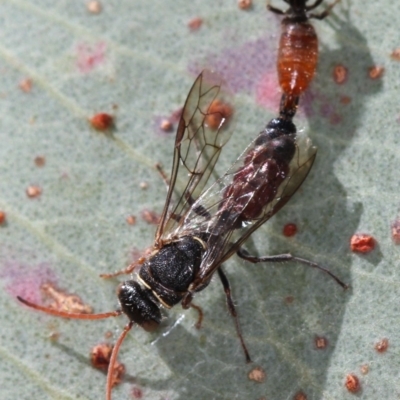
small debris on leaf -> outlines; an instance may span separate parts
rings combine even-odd
[[[98,113],[91,117],[89,121],[93,128],[99,131],[105,131],[111,129],[114,125],[114,117],[111,115],[107,113]]]
[[[260,367],[255,367],[255,368],[251,370],[248,374],[249,381],[250,380],[251,380],[255,382],[260,383],[264,382],[266,378],[266,374],[264,370]]]
[[[372,66],[374,67],[370,67],[368,71],[368,75],[372,80],[378,79],[382,77],[384,72],[384,67],[380,66]]]
[[[238,0],[238,5],[239,9],[246,10],[250,9],[252,6],[252,0]]]
[[[51,283],[44,283],[40,288],[44,296],[52,301],[47,305],[51,308],[64,312],[84,314],[91,314],[93,311],[92,307],[84,303],[78,295],[69,294],[65,291],[58,288]]]
[[[384,353],[388,349],[389,343],[388,339],[386,338],[383,339],[376,343],[374,347],[377,352],[380,353]]]
[[[87,10],[92,14],[99,14],[102,10],[102,6],[100,2],[98,1],[92,0],[87,3]]]
[[[333,72],[333,77],[334,81],[338,84],[342,84],[346,82],[348,77],[348,69],[344,66],[339,64],[335,66]]]
[[[35,198],[41,195],[42,191],[42,190],[39,186],[31,185],[26,190],[26,195],[30,198]]]
[[[358,377],[354,374],[348,374],[346,377],[345,386],[349,392],[354,393],[358,393],[361,388],[360,382]]]
[[[191,31],[196,31],[201,27],[203,23],[203,19],[200,17],[194,17],[196,18],[192,18],[188,23],[188,26]]]
[[[352,251],[354,252],[363,253],[367,253],[373,250],[374,249],[376,244],[375,240],[371,235],[367,234],[355,234],[351,237],[350,242],[350,246]]]

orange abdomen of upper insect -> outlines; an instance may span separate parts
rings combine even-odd
[[[285,94],[295,97],[301,95],[304,90],[308,87],[315,74],[318,58],[318,39],[315,31],[312,25],[307,22],[301,22],[285,21],[285,18],[282,22],[282,31],[278,55],[278,73],[280,86]]]

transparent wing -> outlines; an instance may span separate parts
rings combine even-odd
[[[260,146],[257,139],[251,144],[224,176],[199,197],[186,218],[185,225],[187,232],[180,235],[193,234],[203,235],[207,243],[207,251],[203,259],[199,274],[192,286],[192,290],[208,281],[217,268],[227,259],[238,250],[251,234],[284,206],[301,185],[312,167],[316,153],[316,148],[312,146],[310,140],[297,136],[294,142],[294,154],[290,161],[281,159],[276,154],[276,145],[273,140]],[[196,213],[195,208],[201,206],[209,214],[208,218]]]
[[[222,148],[230,138],[233,130],[233,109],[231,95],[226,89],[222,89],[222,79],[215,73],[205,70],[196,79],[189,93],[184,106],[177,131],[175,143],[173,165],[166,202],[156,234],[156,246],[172,240],[179,235],[185,217],[201,193],[209,178],[219,157]],[[179,193],[177,201],[172,200],[175,193]],[[197,212],[201,213],[201,207],[198,205]]]

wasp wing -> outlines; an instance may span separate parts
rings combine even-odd
[[[229,93],[226,89],[221,88],[222,80],[217,74],[205,70],[196,79],[189,93],[184,106],[177,131],[175,142],[173,164],[167,197],[156,234],[156,245],[170,241],[178,236],[185,217],[201,193],[209,178],[219,157],[222,148],[229,139],[233,130],[233,109]],[[176,202],[172,201],[175,191],[181,194]],[[198,205],[197,212],[201,213],[202,209]]]
[[[301,185],[312,167],[316,154],[316,148],[312,146],[310,140],[297,136],[295,142],[295,150],[291,161],[277,166],[274,159],[266,159],[254,169],[254,155],[271,154],[268,143],[260,150],[256,139],[237,160],[227,173],[199,197],[191,211],[187,216],[186,222],[187,234],[195,232],[207,238],[207,249],[198,276],[190,289],[194,290],[209,280],[217,268],[226,260],[235,253],[254,231],[269,219],[285,205]],[[204,208],[212,218],[207,218],[195,213],[195,206]],[[252,174],[246,173],[253,167]]]

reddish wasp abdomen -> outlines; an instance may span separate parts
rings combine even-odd
[[[290,19],[286,18],[282,21],[282,30],[279,47],[277,66],[280,86],[287,97],[288,107],[289,109],[292,102],[306,90],[315,74],[318,60],[318,39],[315,31],[312,25],[307,22],[294,22]]]
[[[261,214],[267,204],[274,200],[281,185],[288,175],[290,169],[289,165],[295,153],[296,148],[295,139],[296,128],[292,122],[277,118],[270,121],[265,130],[260,133],[254,144],[254,148],[249,151],[244,160],[244,165],[234,175],[232,182],[225,191],[224,198],[228,200],[223,203],[223,208],[228,209],[239,214],[238,223],[255,220]]]

